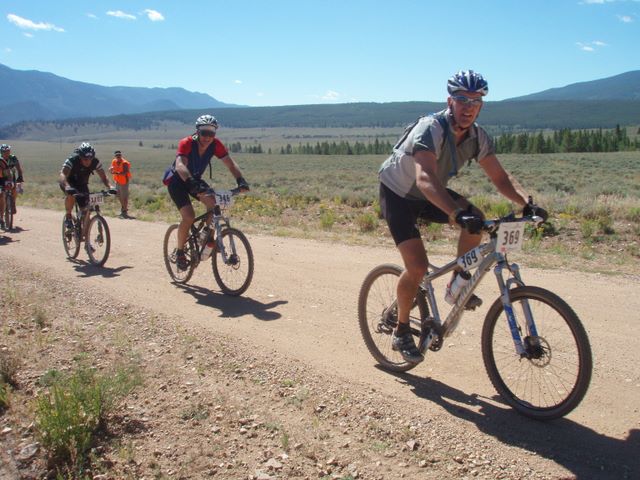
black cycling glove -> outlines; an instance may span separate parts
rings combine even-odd
[[[24,183],[23,177],[22,176],[18,176],[16,180],[16,183]]]
[[[190,194],[197,197],[197,195],[204,192],[208,190],[209,187],[207,183],[200,179],[197,179],[193,177],[189,177],[185,182],[188,190]]]
[[[529,203],[526,204],[523,209],[522,214],[524,217],[533,216],[537,216],[542,218],[544,223],[548,218],[548,212],[544,209],[534,204],[531,197],[529,197]]]
[[[459,211],[455,218],[456,223],[466,230],[471,234],[478,234],[481,232],[484,222],[481,216],[474,213],[470,209],[467,211]]]
[[[244,178],[244,177],[241,176],[236,179],[238,187],[243,190],[249,191],[250,189],[249,185]]]

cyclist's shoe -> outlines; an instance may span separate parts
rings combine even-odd
[[[469,299],[465,305],[465,310],[474,310],[482,305],[483,301],[478,297],[474,294],[472,294]]]
[[[423,361],[424,357],[417,348],[413,339],[413,335],[409,332],[396,336],[395,330],[392,336],[392,349],[399,352],[405,361],[413,364],[417,364]]]
[[[184,271],[188,269],[189,267],[189,262],[184,252],[185,251],[180,251],[180,250],[176,252],[176,265],[179,271]]]
[[[64,222],[66,230],[73,230],[74,226],[73,224],[73,220],[70,218],[66,218]]]

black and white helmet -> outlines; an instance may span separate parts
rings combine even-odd
[[[80,155],[84,157],[93,156],[95,156],[95,151],[91,144],[87,142],[82,142],[76,150],[76,152]]]
[[[2,144],[0,147],[0,152],[12,151],[11,150],[11,146],[7,144]]]
[[[209,130],[211,130],[215,132],[218,128],[218,123],[215,117],[208,114],[199,116],[195,124],[197,130],[200,130],[202,128]]]
[[[460,91],[475,93],[479,93],[483,96],[488,94],[488,84],[481,74],[477,73],[472,70],[461,70],[448,79],[447,88],[449,94],[452,95]]]

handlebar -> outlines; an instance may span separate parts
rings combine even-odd
[[[497,219],[491,220],[485,220],[483,225],[482,230],[487,232],[491,234],[496,233],[501,223],[510,222],[520,222],[535,223],[537,226],[544,222],[543,218],[535,215],[519,217],[515,217],[515,214],[512,213],[508,215]]]
[[[71,194],[76,198],[88,197],[93,194],[101,194],[106,197],[111,196],[117,195],[117,191],[114,189],[111,189],[107,190],[102,190],[98,192],[90,192],[88,193],[78,192]]]

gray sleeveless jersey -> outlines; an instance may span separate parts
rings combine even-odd
[[[398,195],[405,198],[425,200],[424,196],[416,186],[416,174],[414,154],[419,151],[424,150],[433,152],[437,158],[437,175],[444,186],[469,161],[473,159],[477,161],[496,152],[491,138],[484,129],[475,124],[469,130],[468,136],[456,148],[456,164],[454,168],[451,145],[455,145],[455,140],[448,124],[448,110],[444,110],[433,115],[422,117],[416,122],[408,127],[395,146],[392,154],[384,161],[379,170],[379,177],[380,181]],[[446,137],[452,135],[451,140]]]

